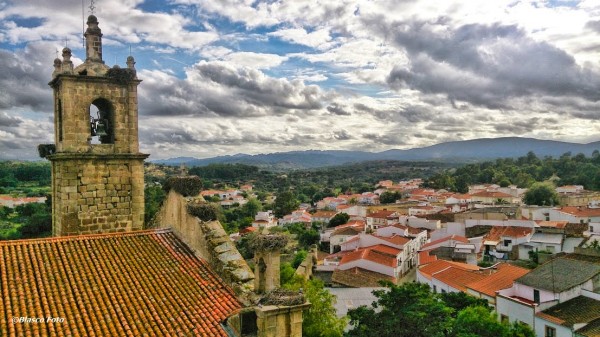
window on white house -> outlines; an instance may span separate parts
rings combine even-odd
[[[545,337],[556,337],[556,329],[552,327],[548,326],[545,326]]]

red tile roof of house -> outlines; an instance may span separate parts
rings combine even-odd
[[[391,243],[397,245],[404,245],[408,243],[412,239],[402,236],[398,235],[394,235],[390,237],[380,236],[376,235],[372,235],[380,239]]]
[[[443,260],[438,260],[430,263],[426,265],[418,267],[418,271],[424,276],[430,280],[433,274],[441,271],[450,267],[455,267],[460,268],[466,270],[479,270],[478,266],[458,262]]]
[[[312,215],[313,219],[315,217],[326,217],[330,218],[336,215],[338,213],[335,211],[317,211]]]
[[[468,243],[469,242],[467,238],[465,237],[453,234],[454,235],[447,236],[443,238],[438,239],[428,243],[422,246],[421,250],[425,250],[428,248],[446,241],[451,241],[451,240],[460,242],[464,243]]]
[[[506,263],[502,263],[497,266],[497,271],[481,280],[468,284],[467,287],[492,297],[495,297],[495,292],[499,290],[508,288],[512,286],[514,280],[528,273],[530,270]]]
[[[199,258],[169,230],[150,230],[145,231],[0,242],[0,288],[3,292],[0,302],[0,308],[3,313],[0,326],[0,335],[7,336],[171,336],[175,335],[228,336],[220,324],[228,317],[241,308],[233,293],[209,267],[206,261]],[[24,324],[10,324],[4,319],[24,317],[53,317],[64,318],[64,323]]]
[[[361,260],[365,260],[390,267],[397,267],[397,256],[401,251],[394,248],[381,245],[371,246],[372,247],[361,248],[354,251],[343,256],[340,262],[340,266],[354,261]]]
[[[541,227],[547,227],[561,229],[565,228],[568,223],[568,221],[536,221],[537,224]]]
[[[368,218],[373,218],[386,219],[391,216],[395,213],[397,213],[396,211],[382,210],[380,210],[367,215]]]
[[[566,207],[559,208],[558,211],[572,215],[578,217],[596,217],[600,216],[600,208],[576,207],[578,206],[564,206]]]
[[[455,289],[462,291],[466,291],[466,284],[473,283],[479,281],[485,278],[486,276],[471,270],[465,270],[465,269],[453,266],[449,267],[439,272],[432,274],[432,278],[436,279],[446,284]]]
[[[509,194],[501,192],[493,191],[483,191],[471,194],[472,197],[478,197],[497,198],[513,198],[513,196]]]
[[[436,255],[430,255],[430,252],[428,251],[422,251],[418,253],[419,255],[418,259],[419,265],[425,265],[438,260]]]
[[[390,281],[395,284],[397,280],[394,277],[379,273],[363,269],[359,267],[355,267],[347,270],[342,270],[338,269],[333,272],[332,277],[332,281],[336,283],[342,284],[349,287],[382,287],[379,283],[380,280],[385,280]]]
[[[501,237],[505,237],[518,238],[524,237],[533,233],[533,228],[528,227],[510,226],[493,226],[488,234],[486,234],[483,238],[484,241],[500,241]]]

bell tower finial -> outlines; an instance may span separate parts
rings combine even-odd
[[[99,23],[96,16],[92,14],[88,17],[87,22],[88,27],[84,35],[86,42],[86,62],[95,62],[104,63],[102,59],[102,35],[101,30],[98,25]],[[90,8],[94,8],[91,4]]]
[[[91,15],[94,15],[94,11],[96,7],[95,6],[95,2],[96,1],[92,0],[90,1],[89,10],[89,11]]]

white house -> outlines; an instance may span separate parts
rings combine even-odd
[[[536,332],[536,336],[575,336],[574,333],[588,324],[600,319],[600,257],[595,253],[588,253],[584,250],[578,250],[578,253],[556,258],[541,265],[527,274],[515,280],[512,287],[499,291],[496,300],[496,309],[501,319],[511,322],[519,321],[529,325]],[[588,308],[598,308],[593,311],[586,312],[572,305],[572,300],[579,305]],[[568,316],[576,318],[566,320]],[[580,299],[585,296],[589,299]]]
[[[578,206],[565,206],[560,208],[554,208],[549,210],[549,220],[554,221],[559,221],[564,220],[570,223],[581,223],[600,222],[600,208],[594,208]]]
[[[272,227],[277,226],[277,220],[273,214],[274,213],[270,210],[268,211],[260,212],[259,211],[255,217],[254,221],[252,222],[252,226],[257,228],[262,227],[268,228]]]

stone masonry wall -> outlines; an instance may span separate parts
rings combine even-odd
[[[172,190],[168,194],[154,222],[158,226],[162,228],[172,228],[179,237],[202,258],[206,260],[225,282],[231,286],[239,299],[247,304],[252,302],[252,295],[254,274],[218,221],[205,222],[187,213],[187,203],[194,198],[186,198]]]
[[[54,236],[87,234],[139,230],[143,228],[144,212],[143,158],[119,158],[113,155],[106,156],[87,154],[56,154],[50,157],[52,162],[53,196],[53,213],[55,224],[53,231]]]
[[[114,84],[109,78],[94,77],[68,76],[62,75],[57,81],[53,82],[56,114],[55,119],[55,143],[57,147],[57,152],[100,153],[138,153],[139,149],[138,138],[138,130],[137,81],[127,85]],[[90,145],[88,141],[90,134],[90,115],[89,110],[91,103],[100,98],[106,99],[111,105],[112,118],[111,123],[114,130],[115,139],[114,144],[106,145]],[[60,123],[57,114],[61,114]],[[62,141],[58,138],[62,133]]]

